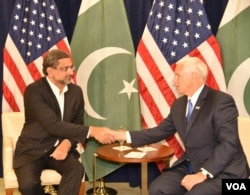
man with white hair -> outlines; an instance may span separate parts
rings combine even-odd
[[[202,195],[221,195],[222,185],[222,179],[249,178],[249,169],[238,135],[237,119],[238,115],[238,110],[232,97],[225,93],[206,86],[206,82],[208,71],[206,64],[196,57],[188,57],[178,62],[175,69],[175,85],[179,93],[183,95],[174,102],[171,108],[170,113],[157,127],[152,128],[142,131],[132,131],[124,133],[114,132],[116,139],[124,139],[134,147],[145,145],[163,140],[172,136],[177,132],[179,135],[185,147],[185,152],[170,168],[163,170],[162,174],[151,183],[149,187],[149,194],[152,195]]]

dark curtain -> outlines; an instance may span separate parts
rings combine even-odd
[[[77,17],[80,5],[82,0],[55,0],[55,2],[59,11],[60,16],[63,23],[66,34],[69,41],[70,43],[72,36],[73,32]]]
[[[133,39],[135,50],[142,35],[153,0],[124,0],[125,5],[128,19],[131,30],[131,34]],[[81,0],[55,0],[55,4],[56,3],[69,41],[71,40],[78,13],[79,7],[81,3]],[[11,17],[11,13],[14,5],[15,0],[0,0],[0,68],[1,72],[0,81],[0,85],[2,86],[3,50],[4,45],[7,34],[9,27]],[[129,181],[131,186],[136,186],[140,184],[140,165],[136,164],[130,164],[116,171],[105,178],[105,182],[106,181],[114,182]],[[227,3],[227,0],[205,0],[205,8],[207,12],[208,18],[212,27],[213,34],[216,34],[219,23],[224,12],[225,7]],[[149,182],[160,174],[157,168],[153,162],[149,166]],[[1,89],[0,100],[0,110],[2,110],[1,104],[2,100],[2,91]],[[2,162],[2,148],[0,150],[0,162]],[[2,163],[0,166],[0,177],[2,177]],[[1,147],[2,147],[2,139],[0,139],[0,143]],[[0,131],[0,137],[2,137],[2,131]]]

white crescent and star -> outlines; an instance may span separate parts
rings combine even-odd
[[[133,87],[135,80],[135,79],[131,81],[131,83],[126,82],[128,81],[123,80],[123,81],[125,88],[119,92],[119,94],[123,93],[127,93],[129,101],[131,97],[131,95],[134,91],[136,93],[139,91]]]
[[[76,79],[78,84],[82,89],[85,103],[85,109],[88,114],[89,115],[94,118],[102,120],[106,120],[107,119],[96,112],[91,105],[88,96],[87,89],[89,77],[96,66],[99,65],[102,60],[116,54],[127,54],[132,55],[130,51],[121,48],[115,47],[105,47],[100,49],[96,50],[87,56],[82,62],[79,67],[76,75]],[[133,87],[133,85],[135,81],[135,78],[131,83],[127,83],[129,82],[123,80],[124,85],[124,89],[119,92],[122,93],[127,93],[128,95],[129,100],[131,96],[131,93],[139,91]]]
[[[243,116],[248,117],[249,115],[245,107],[244,100],[244,93],[246,85],[250,78],[249,63],[250,65],[250,58],[248,58],[238,66],[232,75],[229,81],[228,86],[228,93],[232,95],[234,98],[236,103],[239,110],[240,115]]]

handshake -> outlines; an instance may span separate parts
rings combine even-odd
[[[94,138],[99,142],[103,144],[109,144],[114,142],[118,140],[126,140],[126,131],[120,131],[112,130],[108,128],[104,127],[95,127],[91,126],[89,130],[90,131],[89,136]]]

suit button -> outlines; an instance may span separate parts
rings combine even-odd
[[[44,150],[45,153],[49,152],[47,151],[49,150]]]

